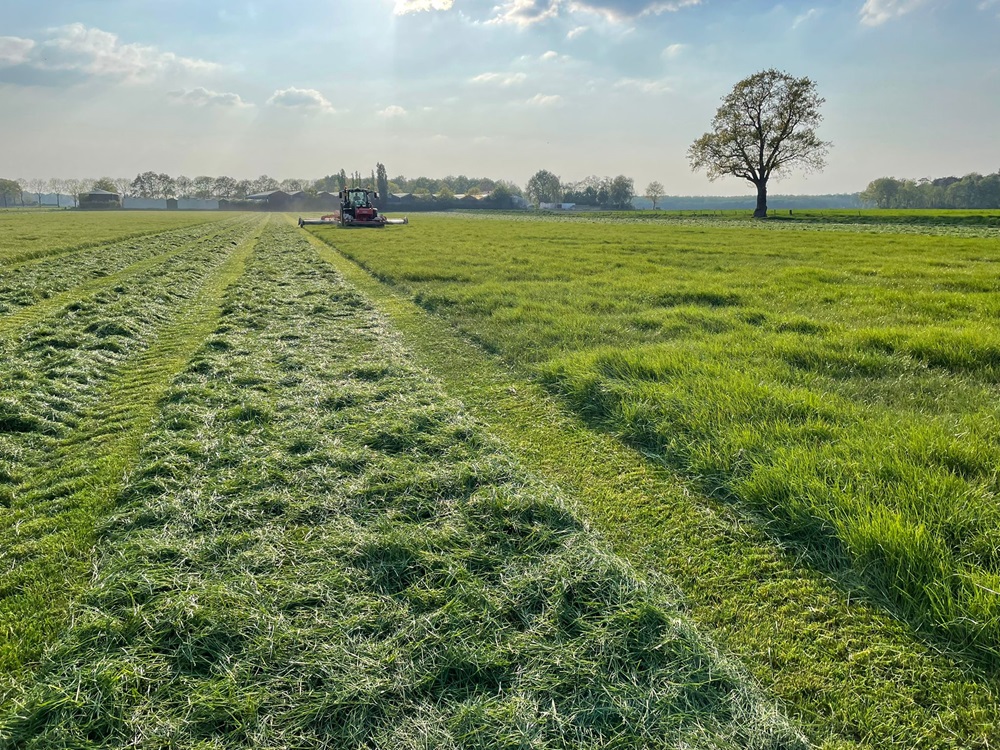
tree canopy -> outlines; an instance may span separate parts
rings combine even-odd
[[[984,175],[973,173],[961,177],[922,178],[918,180],[883,177],[872,181],[859,197],[866,204],[888,209],[940,208],[951,209],[1000,209],[1000,170],[996,173]]]
[[[526,186],[527,198],[537,204],[545,202],[559,202],[563,193],[562,186],[558,176],[547,170],[539,170],[529,180]]]
[[[807,77],[797,78],[773,68],[754,74],[738,82],[726,97],[713,118],[711,131],[705,133],[692,144],[687,154],[693,171],[704,169],[711,181],[723,176],[735,176],[746,180],[757,187],[757,206],[753,215],[764,218],[767,212],[767,183],[773,175],[779,176],[796,167],[809,171],[822,169],[830,144],[819,139],[816,129],[822,119],[819,109],[825,100],[818,95],[815,83]]]

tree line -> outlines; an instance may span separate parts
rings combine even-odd
[[[884,209],[913,209],[917,208],[940,209],[1000,209],[1000,170],[994,174],[982,175],[978,173],[971,173],[961,178],[956,177],[922,178],[918,180],[883,177],[872,181],[865,190],[860,193],[860,198],[866,205]]]
[[[278,190],[290,193],[300,191],[313,195],[325,191],[336,193],[349,187],[367,187],[385,196],[390,193],[409,193],[419,197],[434,195],[447,198],[463,194],[477,196],[491,194],[497,199],[522,194],[521,188],[513,182],[460,175],[441,178],[397,176],[389,179],[384,164],[379,163],[368,175],[357,171],[349,173],[343,169],[319,179],[274,178],[265,174],[253,179],[238,179],[228,176],[173,176],[153,171],[142,172],[134,177],[104,177],[97,179],[27,178],[0,180],[0,205],[24,205],[24,195],[35,196],[35,202],[40,203],[42,195],[55,194],[58,202],[66,194],[75,202],[79,194],[98,189],[116,193],[123,198],[144,198],[155,199],[178,198],[240,200],[252,195]]]

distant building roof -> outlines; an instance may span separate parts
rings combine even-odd
[[[288,193],[280,190],[274,190],[245,196],[249,200],[267,200],[273,197],[290,197]]]

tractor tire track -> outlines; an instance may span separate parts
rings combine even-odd
[[[18,268],[17,287],[11,286],[14,276],[5,269],[0,269],[0,285],[0,339],[42,318],[63,306],[112,284],[125,280],[200,244],[209,244],[222,238],[245,224],[245,220],[239,221],[229,220],[221,224],[213,223],[204,232],[188,238],[190,232],[173,232],[157,235],[149,241],[174,241],[174,234],[187,241],[161,253],[149,256],[146,242],[113,252],[120,243],[98,246],[97,251],[113,256],[107,267],[89,269],[83,273],[95,277],[78,283],[73,283],[79,276],[67,277],[68,270],[77,259],[65,259],[56,266],[51,257],[44,260],[45,265],[34,278]],[[38,295],[40,287],[52,295],[23,305],[18,297]],[[128,263],[118,268],[113,268],[116,261]],[[13,309],[4,313],[4,307]]]
[[[0,494],[0,506],[9,505],[0,529],[7,544],[0,552],[0,707],[6,704],[26,682],[47,644],[54,642],[70,620],[72,599],[86,585],[90,572],[95,526],[138,454],[142,437],[155,414],[164,391],[212,331],[220,315],[225,291],[241,274],[261,235],[266,221],[258,219],[240,242],[209,267],[190,294],[150,334],[148,344],[114,369],[79,415],[62,416],[65,424],[47,430],[56,434],[0,443],[0,492],[12,485],[7,498]],[[0,429],[13,424],[0,402]],[[60,409],[58,398],[50,398],[54,409]]]

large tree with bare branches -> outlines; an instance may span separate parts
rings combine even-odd
[[[712,130],[694,141],[687,154],[693,170],[705,169],[710,181],[726,175],[746,179],[757,188],[757,202],[754,216],[760,218],[767,216],[767,184],[772,176],[780,176],[794,168],[814,171],[822,169],[830,144],[819,139],[816,129],[822,119],[818,109],[826,101],[817,94],[815,83],[807,77],[797,78],[772,68],[755,74],[737,83],[718,109],[712,123]]]

